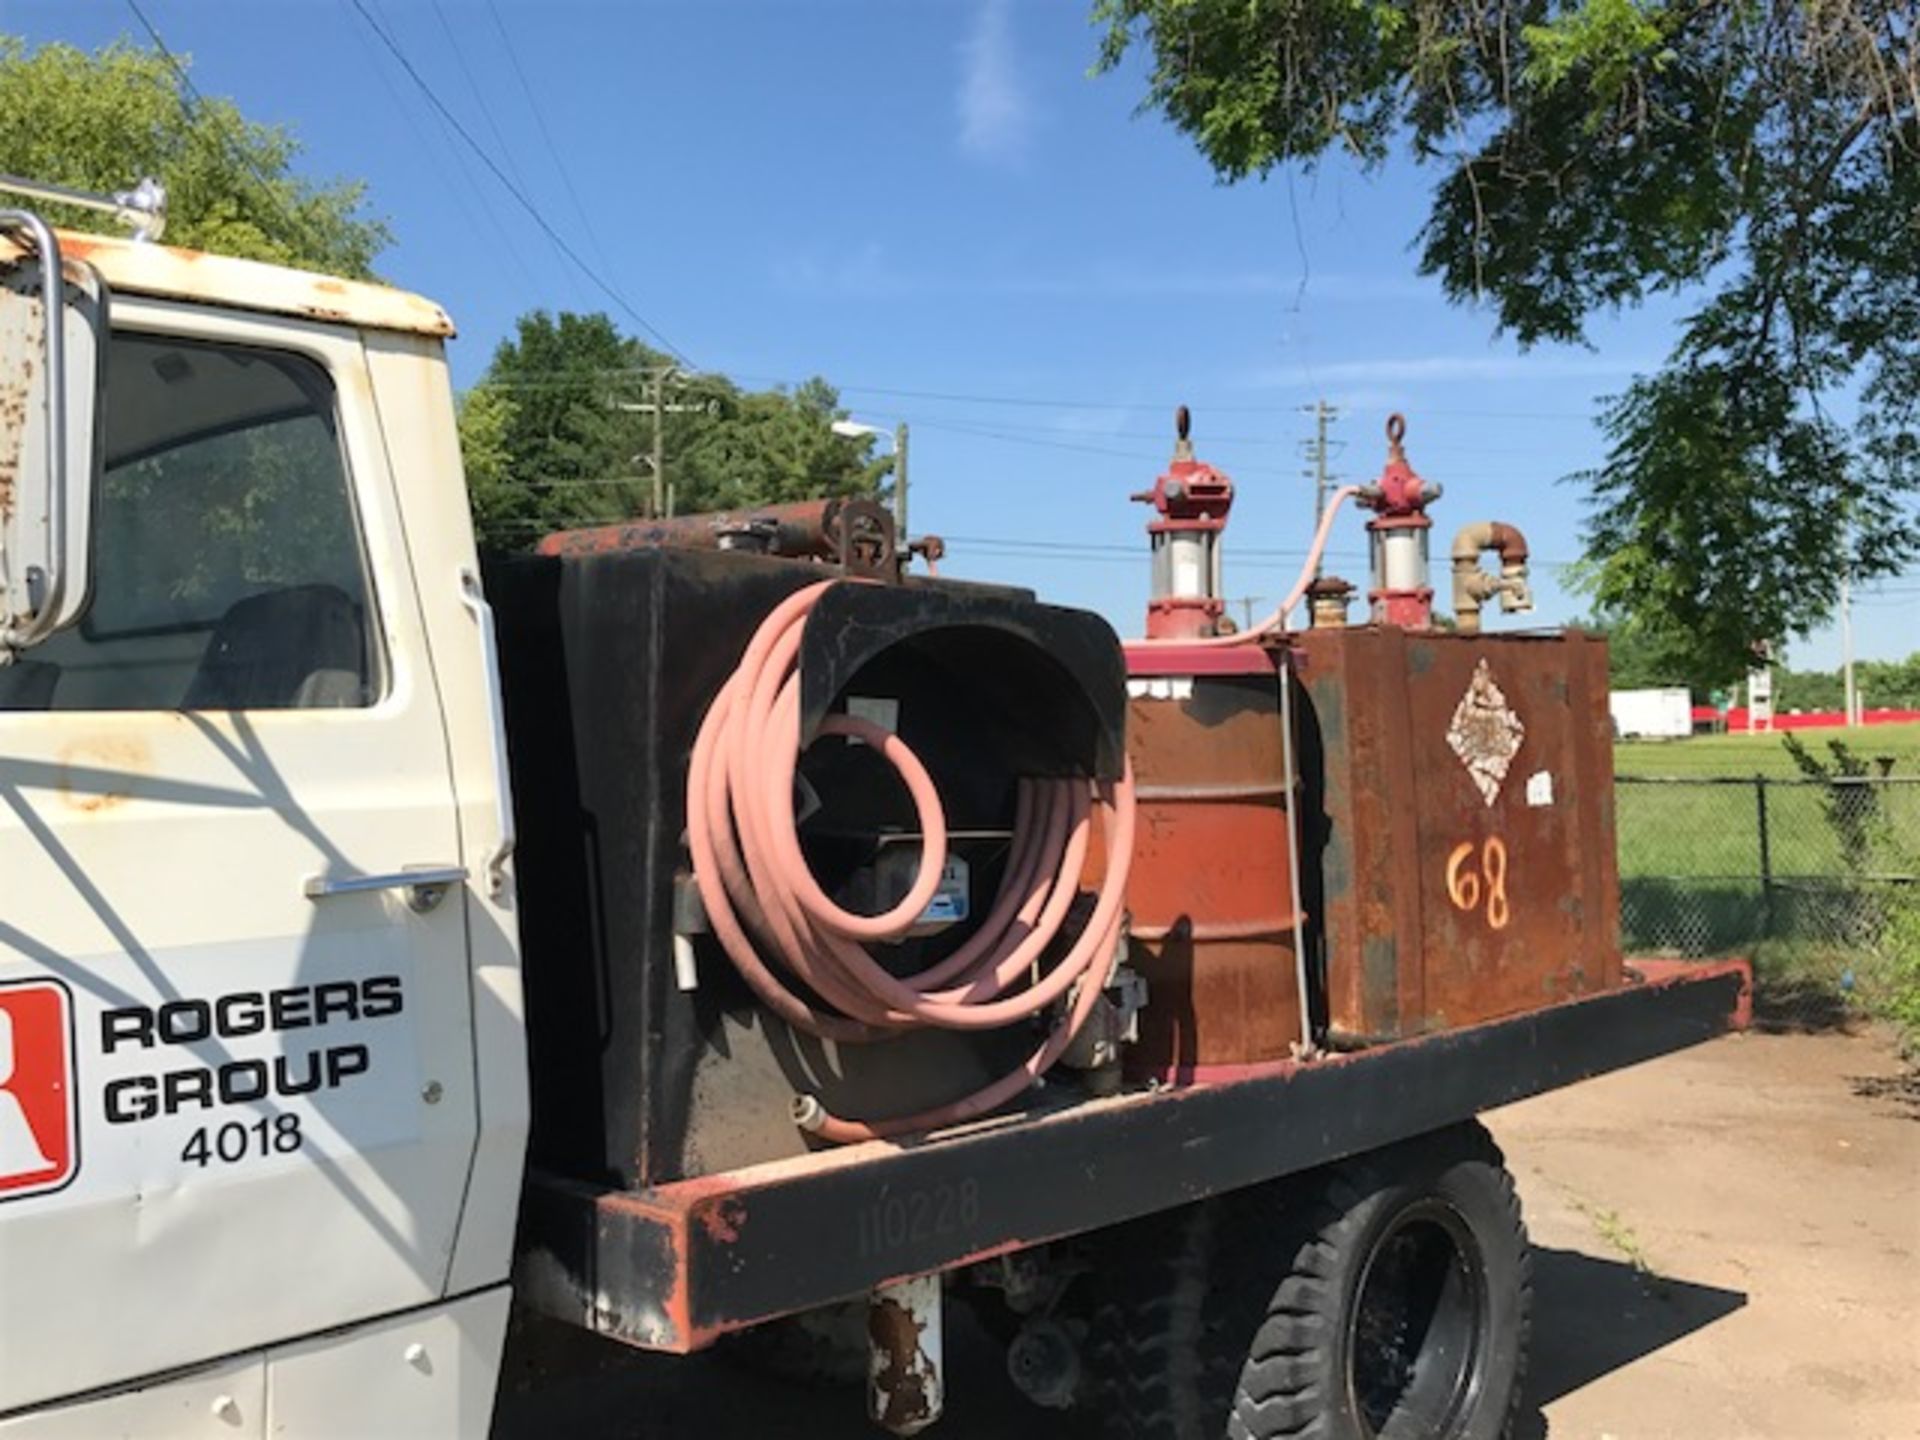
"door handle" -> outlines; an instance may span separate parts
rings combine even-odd
[[[400,871],[382,874],[338,876],[315,875],[307,878],[303,886],[304,896],[315,901],[336,896],[369,893],[390,890],[404,890],[407,906],[417,913],[426,913],[438,905],[450,887],[465,882],[469,873],[464,866],[407,866]]]

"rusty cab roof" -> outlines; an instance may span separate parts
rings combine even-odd
[[[421,296],[379,284],[343,279],[261,262],[62,229],[57,238],[64,255],[94,264],[112,291],[222,305],[337,324],[442,337],[456,333],[451,319],[438,304]],[[0,240],[0,257],[12,254],[16,247]]]

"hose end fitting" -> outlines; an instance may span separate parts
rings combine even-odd
[[[793,1122],[801,1129],[810,1133],[817,1133],[825,1126],[828,1116],[825,1108],[816,1096],[809,1094],[796,1094],[791,1101],[790,1111]]]

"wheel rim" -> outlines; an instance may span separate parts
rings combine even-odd
[[[1443,1440],[1457,1433],[1480,1399],[1488,1350],[1488,1287],[1479,1247],[1466,1221],[1453,1207],[1434,1197],[1404,1208],[1376,1240],[1361,1271],[1345,1336],[1350,1410],[1367,1440],[1392,1440],[1415,1436]]]

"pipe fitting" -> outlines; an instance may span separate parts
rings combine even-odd
[[[1529,577],[1529,550],[1524,535],[1515,527],[1502,521],[1479,521],[1464,526],[1456,533],[1451,550],[1453,581],[1453,607],[1458,631],[1472,635],[1480,631],[1480,613],[1485,601],[1497,598],[1503,613],[1524,612],[1533,608]],[[1481,554],[1496,554],[1501,565],[1497,578],[1480,567]]]
[[[889,1284],[871,1293],[868,1304],[869,1361],[868,1416],[877,1426],[897,1436],[914,1436],[938,1422],[944,1410],[943,1277],[938,1272]]]
[[[827,1113],[822,1103],[816,1096],[809,1094],[796,1094],[791,1100],[791,1117],[795,1125],[802,1130],[811,1133],[816,1133],[824,1127],[827,1119]]]

